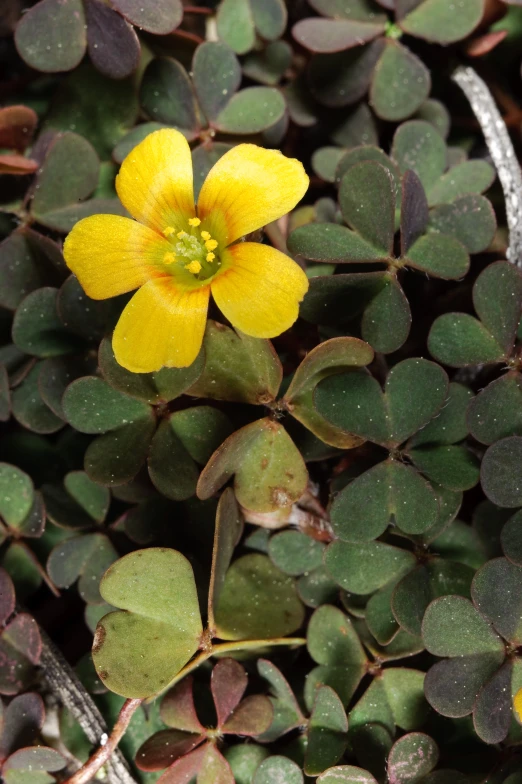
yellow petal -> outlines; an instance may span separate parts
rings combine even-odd
[[[522,688],[517,691],[517,692],[514,698],[514,709],[517,716],[518,721],[522,724]]]
[[[265,149],[251,144],[242,144],[233,148],[220,158],[210,171],[202,187],[198,201],[198,213],[206,230],[222,244],[227,245],[239,238],[285,215],[300,201],[308,189],[309,180],[299,160],[287,158],[278,151]]]
[[[290,258],[272,247],[258,243],[245,242],[230,247],[222,254],[222,260],[228,269],[211,281],[211,288],[213,296],[219,308],[232,324],[241,331],[253,337],[264,338],[275,337],[289,328],[298,317],[299,304],[308,288],[308,279],[300,267]]]
[[[170,277],[147,282],[132,298],[123,311],[115,329],[112,345],[116,358],[120,365],[133,372],[140,373],[156,371],[163,367],[185,367],[190,365],[198,355],[202,342],[205,328],[210,288],[205,286],[187,291],[176,286]]]
[[[88,296],[94,299],[105,299],[133,290],[151,279],[165,274],[156,265],[161,264],[165,255],[172,247],[170,243],[150,229],[131,219],[119,216],[102,214],[88,217],[79,221],[66,238],[63,251],[67,266],[78,278],[80,283]]]
[[[187,141],[181,133],[173,129],[161,129],[150,134],[130,152],[123,162],[116,180],[116,189],[122,203],[134,218],[161,233],[167,229],[173,227],[179,230],[185,227],[189,218],[195,214],[191,152]]]

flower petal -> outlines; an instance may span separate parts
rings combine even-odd
[[[174,129],[161,129],[150,134],[130,152],[123,162],[116,180],[116,190],[121,201],[134,218],[161,233],[165,228],[170,227],[180,230],[186,228],[187,220],[195,215],[191,151],[187,141],[181,133]]]
[[[66,238],[63,251],[67,266],[78,278],[80,283],[88,296],[94,299],[103,299],[119,295],[137,288],[152,278],[165,275],[165,270],[160,268],[165,253],[172,249],[170,243],[150,229],[131,219],[119,216],[102,214],[88,217],[79,221]]]
[[[229,151],[217,161],[210,171],[202,187],[198,201],[198,215],[211,235],[225,245],[285,215],[299,202],[306,192],[310,180],[299,160],[287,158],[278,151],[265,149],[251,144],[240,144]]]
[[[164,367],[187,367],[194,361],[200,350],[206,323],[209,295],[210,291],[208,286],[187,290],[177,287],[171,278],[164,278],[148,282],[132,298],[123,311],[115,329],[112,345],[117,361],[126,369],[136,373],[152,372]]]
[[[223,253],[228,269],[211,281],[211,291],[218,306],[231,323],[241,331],[253,337],[264,338],[275,337],[289,328],[297,319],[299,311],[299,304],[308,288],[308,279],[298,264],[281,252],[267,245],[245,242],[230,247]]]

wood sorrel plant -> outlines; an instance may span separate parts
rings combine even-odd
[[[477,0],[396,0],[211,0],[190,4],[176,0],[5,0],[0,13],[3,73],[0,127],[0,778],[7,784],[274,784],[520,784],[522,764],[522,177],[520,173],[520,14],[516,7]]]

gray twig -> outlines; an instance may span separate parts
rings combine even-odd
[[[506,126],[486,84],[470,66],[459,66],[453,73],[451,78],[464,92],[480,125],[493,162],[497,170],[504,194],[509,235],[509,247],[507,253],[507,259],[517,266],[522,268],[522,173]]]
[[[90,695],[85,689],[72,668],[45,632],[40,627],[40,633],[42,640],[42,650],[40,662],[44,678],[52,691],[73,716],[81,727],[89,741],[95,746],[103,746],[107,741],[109,733],[104,718]],[[136,784],[125,759],[117,748],[112,754],[106,765],[108,781],[112,784]]]

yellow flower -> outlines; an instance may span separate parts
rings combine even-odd
[[[298,307],[309,285],[301,268],[285,254],[265,244],[238,241],[243,236],[288,213],[307,191],[308,180],[301,163],[278,152],[243,143],[233,148],[214,165],[202,187],[196,208],[194,201],[191,153],[185,137],[174,129],[163,129],[150,134],[125,158],[115,184],[121,201],[135,220],[113,215],[95,215],[79,221],[65,240],[64,251],[65,261],[91,299],[104,299],[138,289],[123,311],[113,334],[113,348],[119,364],[134,372],[152,372],[164,367],[184,367],[190,365],[199,353],[204,333],[210,292],[225,317],[241,331],[257,338],[273,338],[292,326],[298,315]]]

